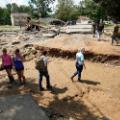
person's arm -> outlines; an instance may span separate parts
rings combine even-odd
[[[4,62],[3,64],[3,56],[1,54],[0,59],[1,57],[2,61],[1,65],[3,66]]]
[[[21,57],[22,62],[25,62],[25,58],[20,54],[20,59]]]
[[[0,60],[2,57],[2,55],[0,55]]]
[[[85,61],[84,63],[83,61],[83,65],[86,70],[86,68]]]

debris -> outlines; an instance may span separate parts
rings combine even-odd
[[[14,41],[16,42],[12,42],[12,45],[20,44],[20,41]]]

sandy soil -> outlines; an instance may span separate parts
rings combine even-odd
[[[41,106],[45,109],[53,112],[52,115],[58,118],[62,117],[67,119],[65,120],[98,120],[104,116],[110,119],[111,120],[119,120],[120,114],[120,93],[119,95],[120,87],[120,69],[119,67],[107,66],[103,64],[93,63],[86,61],[86,63],[87,69],[83,71],[82,79],[82,83],[77,82],[77,78],[75,78],[73,83],[70,79],[71,74],[72,75],[75,70],[74,63],[75,65],[75,61],[70,60],[66,60],[59,58],[51,58],[51,61],[49,65],[49,71],[51,79],[51,83],[53,87],[54,92],[47,92],[49,91],[39,92],[38,89],[38,74],[34,67],[34,61],[26,62],[25,65],[26,67],[25,74],[27,78],[28,82],[26,86],[24,87],[14,87],[11,89],[5,89],[6,83],[1,82],[1,87],[0,94],[3,95],[17,94],[19,93],[23,94],[31,92],[38,103]],[[44,88],[45,86],[45,79],[43,82]],[[59,120],[57,119],[55,118],[55,120]],[[4,78],[3,81],[5,81]]]
[[[76,34],[70,35],[62,34],[54,38],[49,39],[46,41],[40,42],[42,41],[35,43],[38,45],[50,47],[59,48],[66,50],[75,50],[85,46],[86,50],[91,51],[96,53],[105,54],[111,54],[120,55],[120,48],[119,44],[118,46],[112,46],[111,43],[111,38],[109,37],[107,37],[103,35],[101,39],[101,41],[97,41],[96,38],[93,38],[92,35],[87,34],[85,35],[80,34]]]
[[[12,88],[8,88],[7,82],[7,78],[5,72],[0,72],[0,96],[4,95],[21,94],[32,93],[34,98],[40,106],[41,106],[47,111],[49,116],[54,120],[106,120],[101,117],[106,117],[110,120],[119,120],[120,114],[120,93],[119,95],[120,87],[120,66],[114,66],[86,61],[87,69],[83,71],[82,80],[84,80],[80,83],[78,82],[76,77],[73,83],[70,79],[71,74],[72,75],[75,70],[75,61],[71,60],[67,60],[60,58],[51,58],[51,61],[49,65],[49,71],[54,92],[47,91],[41,92],[38,89],[38,73],[35,69],[34,60],[25,63],[25,74],[27,78],[27,84],[21,87],[17,86],[13,86]],[[98,41],[90,35],[83,35],[79,34],[69,35],[62,34],[54,38],[48,39],[40,38],[40,34],[25,34],[25,36],[21,34],[17,34],[9,35],[4,34],[0,36],[1,50],[3,46],[8,47],[12,50],[17,47],[21,47],[25,44],[37,44],[37,45],[64,49],[67,50],[75,50],[81,47],[85,47],[88,50],[96,53],[109,54],[120,55],[120,46],[110,46],[110,38],[104,38],[108,41]],[[21,42],[13,45],[12,42]],[[45,86],[45,80],[44,82],[44,88]],[[11,42],[8,41],[11,40]]]

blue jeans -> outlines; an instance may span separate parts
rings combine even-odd
[[[50,88],[50,80],[49,75],[47,70],[45,71],[39,71],[39,87],[40,89],[43,88],[42,85],[43,75],[46,79],[47,83],[46,87],[49,88]]]
[[[78,80],[82,79],[81,78],[81,74],[83,70],[83,65],[78,65],[80,64],[76,63],[76,68],[77,70],[72,77],[74,78],[77,74],[78,76]]]

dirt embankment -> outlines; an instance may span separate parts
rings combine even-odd
[[[114,55],[110,54],[112,55],[104,54],[98,54],[90,51],[86,51],[85,54],[86,61],[87,60],[94,62],[107,63],[115,65],[118,65],[119,67],[120,63],[120,56],[118,55]],[[57,48],[52,48],[36,45],[34,46],[33,46],[36,50],[41,51],[48,51],[49,56],[59,57],[64,58],[74,59],[77,51],[75,50],[69,51],[71,50],[64,50]]]

